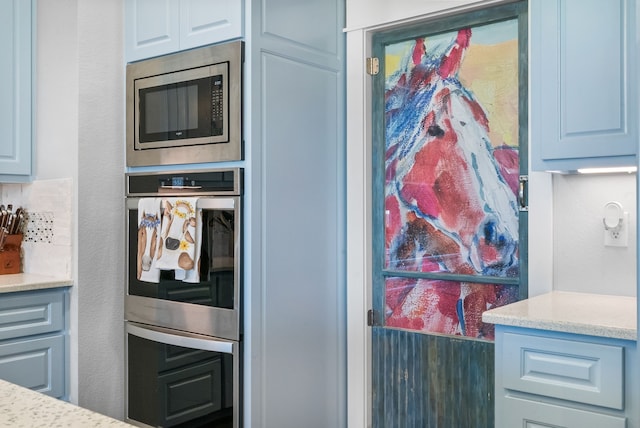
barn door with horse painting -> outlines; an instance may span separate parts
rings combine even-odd
[[[373,63],[378,62],[377,72],[372,67],[373,205],[373,307],[368,319],[372,329],[372,414],[374,427],[488,428],[494,426],[494,327],[482,321],[482,312],[527,297],[526,241],[527,93],[527,31],[526,3],[519,2],[473,11],[377,33],[372,38]]]

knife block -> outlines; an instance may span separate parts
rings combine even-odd
[[[3,248],[0,252],[0,274],[13,274],[21,272],[21,246],[23,235],[21,234],[13,234],[11,235],[7,235],[5,243]]]

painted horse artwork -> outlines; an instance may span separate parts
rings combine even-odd
[[[442,273],[458,275],[517,278],[519,274],[517,189],[519,169],[518,142],[518,89],[517,64],[499,64],[487,43],[477,43],[472,51],[474,35],[469,27],[453,32],[409,41],[385,48],[385,180],[384,185],[385,267],[392,271]],[[464,280],[414,278],[399,275],[385,279],[385,318],[387,326],[437,333],[493,340],[493,326],[484,324],[481,319],[482,311],[518,300],[518,286],[480,283]],[[494,87],[480,82],[482,74],[492,73]],[[499,47],[517,45],[515,37]],[[478,94],[486,95],[482,102]]]
[[[138,280],[142,279],[143,272],[148,272],[151,270],[153,261],[155,258],[159,234],[159,230],[161,222],[159,216],[156,214],[149,214],[143,211],[141,217],[138,228],[138,242],[137,265],[137,278]]]

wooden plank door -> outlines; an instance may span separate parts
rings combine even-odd
[[[493,325],[482,323],[482,311],[516,301],[527,296],[526,240],[527,92],[527,29],[526,2],[519,2],[440,18],[376,33],[371,42],[378,67],[372,66],[373,216],[373,307],[369,317],[372,328],[372,411],[374,427],[493,427],[494,369]]]

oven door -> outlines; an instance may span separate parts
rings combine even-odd
[[[161,270],[158,282],[147,282],[137,279],[138,236],[138,204],[141,198],[127,198],[126,204],[127,210],[127,292],[125,298],[125,316],[126,320],[233,340],[240,340],[241,329],[239,312],[240,308],[240,198],[235,196],[216,197],[200,197],[196,206],[202,210],[203,225],[202,229],[200,263],[200,283],[189,283],[176,278],[173,270]]]
[[[128,322],[126,326],[127,386],[127,422],[144,427],[190,427],[235,428],[240,427],[239,390],[239,362],[240,354],[239,343]]]

